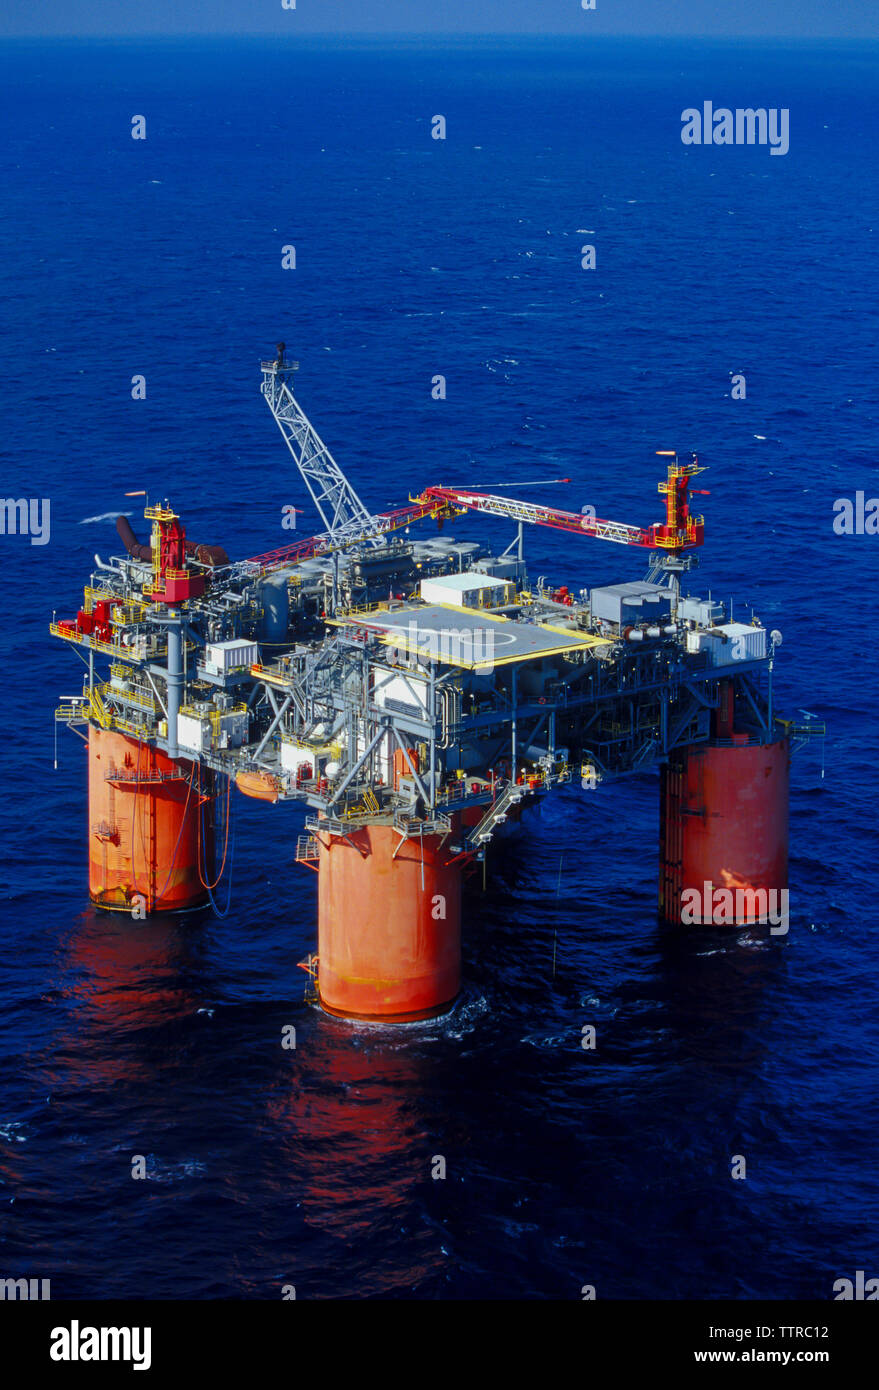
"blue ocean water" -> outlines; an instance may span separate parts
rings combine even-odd
[[[51,1278],[53,1297],[276,1298],[292,1283],[299,1297],[574,1298],[590,1283],[601,1297],[830,1297],[835,1278],[879,1273],[876,1087],[879,1062],[875,840],[875,537],[834,535],[833,500],[876,493],[877,46],[507,42],[377,45],[188,40],[160,42],[8,42],[2,45],[0,276],[4,492],[52,499],[50,544],[3,536],[6,695],[0,1115],[0,1275]],[[708,541],[691,589],[735,598],[785,634],[775,673],[777,706],[827,720],[826,776],[816,747],[796,756],[791,807],[791,932],[678,935],[657,925],[657,778],[553,797],[494,857],[489,891],[467,893],[464,996],[448,1019],[395,1030],[341,1023],[305,1004],[298,962],[315,944],[315,875],[291,862],[301,813],[235,798],[235,852],[228,912],[133,925],[90,908],[85,887],[85,758],[65,731],[54,770],[53,707],[81,682],[75,657],[47,636],[50,615],[74,613],[94,555],[115,549],[112,518],[135,487],[171,497],[193,537],[243,557],[283,544],[281,505],[303,506],[302,533],[321,529],[259,393],[258,359],[282,336],[300,362],[299,398],[368,504],[382,510],[430,482],[490,483],[567,476],[573,483],[526,496],[641,524],[658,519],[656,448],[697,449],[706,465]],[[790,108],[791,150],[683,147],[679,113],[703,102]],[[573,586],[642,577],[637,555],[539,531],[527,538],[531,569]],[[456,532],[508,541],[502,524],[468,520]],[[729,375],[742,372],[748,399],[732,401]],[[597,270],[580,269],[582,244],[596,245]],[[448,377],[447,401],[430,399],[434,374]],[[746,1156],[747,1180],[730,1179],[731,1156]],[[296,245],[297,270],[281,270],[282,245]],[[147,399],[131,400],[133,374],[146,375]],[[132,1155],[145,1156],[147,1180],[131,1181]],[[433,115],[447,116],[447,140],[431,139]],[[133,115],[146,117],[147,140],[129,138]],[[595,1053],[580,1046],[585,1024],[598,1028]],[[297,1027],[296,1051],[280,1047],[288,1023]],[[430,1178],[439,1153],[449,1176]]]

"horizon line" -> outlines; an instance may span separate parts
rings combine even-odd
[[[607,32],[590,34],[567,31],[506,31],[502,32],[434,30],[424,31],[308,31],[291,34],[278,30],[210,30],[188,29],[169,31],[150,30],[53,33],[32,32],[10,33],[0,32],[0,39],[57,40],[79,39],[84,41],[106,39],[261,38],[265,39],[332,40],[348,43],[359,40],[376,41],[449,39],[458,40],[555,40],[593,42],[604,39],[645,41],[701,40],[707,42],[740,42],[744,40],[815,43],[828,42],[879,42],[879,33],[823,34],[740,32],[710,33],[693,32],[655,33]]]

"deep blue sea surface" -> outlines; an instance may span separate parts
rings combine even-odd
[[[577,1297],[586,1283],[601,1297],[829,1297],[836,1278],[879,1274],[876,784],[876,537],[833,534],[833,500],[877,493],[877,47],[537,42],[397,46],[194,41],[5,43],[0,49],[2,491],[52,500],[50,544],[2,536],[4,687],[0,1064],[0,1275],[51,1278],[53,1297],[279,1298],[286,1283],[301,1297]],[[707,542],[690,590],[733,596],[785,635],[775,674],[778,708],[827,720],[826,776],[817,746],[797,754],[792,777],[790,933],[676,934],[657,925],[657,777],[555,795],[494,858],[489,891],[467,894],[463,998],[449,1018],[403,1029],[344,1024],[306,1005],[298,962],[315,944],[316,876],[292,862],[301,812],[235,798],[235,852],[228,911],[131,925],[87,902],[85,761],[81,744],[62,729],[55,771],[53,707],[81,682],[76,655],[48,637],[50,615],[74,613],[94,555],[116,552],[112,518],[135,487],[171,498],[193,537],[243,557],[283,544],[281,505],[300,505],[303,534],[322,529],[259,392],[258,360],[282,336],[299,361],[298,396],[366,501],[381,510],[431,482],[574,481],[523,495],[644,525],[659,518],[656,448],[698,449],[705,464]],[[791,149],[683,147],[680,111],[703,102],[790,108]],[[635,552],[538,530],[527,537],[531,569],[574,587],[643,576]],[[501,522],[467,520],[455,533],[511,539]],[[430,399],[434,374],[448,377],[448,400]],[[730,399],[733,373],[746,375],[747,400]],[[296,245],[297,270],[281,270],[282,245]],[[131,400],[133,374],[146,375],[147,400]],[[146,1156],[147,1180],[131,1180],[133,1154]],[[596,1052],[581,1048],[583,1025],[598,1028]],[[446,141],[430,138],[434,114],[448,119]],[[132,116],[146,117],[147,140],[130,139]],[[596,245],[597,269],[580,269],[585,243]],[[280,1047],[287,1023],[299,1031],[296,1052]],[[730,1179],[735,1154],[747,1158],[747,1179]],[[430,1178],[439,1153],[449,1176]]]

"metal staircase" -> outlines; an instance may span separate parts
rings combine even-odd
[[[526,789],[511,782],[487,811],[480,822],[474,827],[467,837],[473,845],[480,846],[490,839],[496,827],[506,819],[507,812],[524,797]]]

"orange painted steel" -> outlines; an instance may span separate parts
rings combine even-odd
[[[395,750],[393,756],[393,790],[399,789],[400,778],[411,778],[412,774],[409,763],[416,773],[419,769],[419,760],[417,750],[411,747],[408,751],[408,760],[402,749]]]
[[[399,1022],[428,1018],[448,1009],[459,992],[461,972],[461,860],[455,858],[446,839],[433,835],[403,841],[391,825],[373,824],[351,830],[345,838],[316,832],[319,844],[318,994],[324,1010],[343,1017]]]
[[[199,790],[200,770],[192,763],[170,760],[164,753],[118,732],[93,727],[89,727],[89,893],[93,902],[107,909],[132,912],[139,905],[148,913],[194,908],[206,901],[207,893],[199,872],[199,862],[212,868],[214,859],[213,799]],[[202,818],[204,822],[205,854],[200,848]]]
[[[745,735],[733,734],[729,744],[693,745],[662,769],[660,812],[660,911],[666,922],[682,924],[682,894],[691,889],[703,895],[706,882],[716,889],[762,889],[771,895],[788,887],[788,851],[790,747],[787,738],[765,745],[750,742]],[[738,923],[757,919],[746,912]]]

